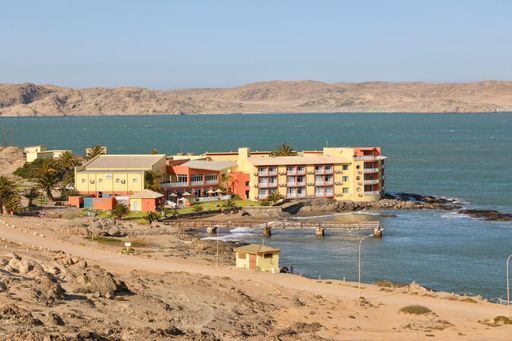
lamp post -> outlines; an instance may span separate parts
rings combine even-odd
[[[359,242],[358,257],[358,283],[359,297],[361,297],[361,253],[362,243],[364,239],[375,236],[372,234],[371,234],[361,238]]]
[[[508,313],[509,319],[511,315],[510,308],[510,294],[509,275],[509,262],[512,257],[512,255],[509,255],[507,259],[506,264],[507,288],[507,299]]]

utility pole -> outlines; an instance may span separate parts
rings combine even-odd
[[[375,235],[371,234],[361,238],[359,242],[358,259],[358,283],[359,297],[361,297],[361,249],[363,240],[367,238],[372,237]]]

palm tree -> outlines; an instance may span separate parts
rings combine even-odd
[[[97,156],[101,155],[106,154],[106,147],[98,144],[87,149],[86,156],[87,159],[91,159]]]
[[[33,201],[40,197],[40,193],[37,187],[31,187],[31,188],[23,193],[23,196],[28,199],[28,205],[29,207],[34,206],[33,203]]]
[[[290,145],[286,144],[281,144],[283,145],[278,146],[275,150],[271,152],[271,156],[293,156],[297,155],[297,154]]]
[[[155,148],[153,148],[150,153],[151,154],[159,154],[159,151]]]
[[[159,191],[160,189],[160,173],[156,171],[148,171],[146,172],[145,173],[145,188],[149,189],[153,191]]]
[[[4,206],[7,212],[18,213],[21,209],[20,197],[18,193],[15,193],[15,194],[11,196],[4,202]]]
[[[69,152],[64,152],[57,160],[57,165],[61,174],[64,187],[65,186],[74,184],[74,168],[81,165],[81,160],[76,156]]]
[[[236,203],[233,199],[229,199],[227,200],[223,203],[222,207],[225,208],[231,209],[237,207]]]
[[[18,194],[16,190],[16,184],[11,180],[4,176],[0,176],[0,213],[2,213],[4,207],[7,209],[12,198],[18,196]]]
[[[117,204],[111,212],[112,216],[117,219],[122,219],[127,215],[130,213],[129,209],[126,205],[122,204]]]
[[[44,190],[48,199],[53,200],[53,196],[52,192],[55,187],[59,181],[59,173],[58,168],[53,160],[44,160],[41,165],[40,168],[36,170],[36,180],[40,188]]]
[[[275,203],[279,201],[280,200],[284,199],[284,196],[278,192],[271,192],[267,198],[267,200],[273,203]]]
[[[144,218],[148,223],[151,226],[153,222],[158,220],[158,214],[154,212],[147,212]]]

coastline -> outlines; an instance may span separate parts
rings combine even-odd
[[[19,218],[5,218],[6,222],[17,227],[0,226],[2,237],[11,242],[7,250],[2,247],[0,257],[15,257],[8,253],[14,251],[19,258],[18,263],[9,261],[13,268],[24,262],[43,265],[43,269],[52,269],[45,265],[48,257],[58,260],[52,263],[70,276],[73,272],[91,268],[82,261],[99,266],[96,271],[103,269],[112,272],[116,281],[122,280],[126,288],[133,293],[116,299],[88,294],[82,298],[95,302],[97,311],[93,312],[84,305],[86,322],[96,314],[108,314],[103,307],[127,306],[139,302],[140,297],[150,297],[163,288],[158,287],[158,278],[168,281],[169,290],[174,290],[173,295],[181,296],[185,289],[176,287],[180,280],[186,285],[192,281],[194,287],[205,285],[222,290],[223,299],[230,308],[232,295],[244,300],[238,304],[239,308],[247,306],[258,311],[260,304],[271,305],[264,309],[272,312],[274,322],[264,328],[267,322],[253,321],[263,330],[244,331],[254,336],[270,336],[271,330],[278,330],[294,324],[296,319],[304,323],[313,330],[296,332],[295,339],[310,339],[315,335],[327,338],[370,338],[423,337],[427,334],[453,339],[464,338],[470,329],[472,337],[481,337],[499,340],[505,339],[512,326],[496,324],[495,316],[506,315],[506,306],[488,302],[475,298],[432,292],[415,284],[406,288],[384,283],[379,286],[364,283],[360,294],[356,283],[331,280],[317,280],[284,274],[272,274],[238,269],[224,265],[220,266],[217,278],[215,265],[212,261],[178,257],[162,257],[155,253],[148,254],[124,255],[104,245],[98,245],[93,251],[88,244],[80,245],[72,234],[58,236],[56,231],[50,232],[42,238],[36,235],[43,227]],[[226,315],[231,322],[229,330],[233,330],[233,322],[237,335],[224,334],[223,338],[237,338],[244,334],[243,323],[246,313],[239,313],[236,318]],[[419,305],[427,307],[433,313],[417,316],[401,313],[400,309],[409,305]],[[68,322],[71,318],[66,312],[68,308],[81,303],[75,300],[54,309]],[[112,332],[117,336],[124,328],[124,308],[117,313],[118,325]],[[177,319],[174,325],[185,333],[194,333],[184,321]],[[210,292],[210,299],[197,292],[196,296],[209,302],[219,293]],[[106,331],[91,320],[93,324],[89,327],[102,333]],[[67,291],[73,288],[69,280],[61,283]],[[181,311],[190,309],[186,301],[180,301]],[[152,328],[162,328],[157,321],[148,320]],[[27,253],[19,244],[20,240],[25,245],[32,245]],[[211,333],[228,333],[221,326]],[[37,250],[39,246],[51,249],[44,254]],[[9,290],[16,287],[16,283],[8,280]],[[29,278],[35,275],[31,270],[24,270]],[[131,333],[143,333],[132,325]],[[0,305],[10,299],[0,297]],[[140,303],[139,309],[145,310],[149,308]],[[225,320],[219,315],[217,324]],[[29,303],[29,307],[40,306],[35,303]],[[34,317],[41,315],[34,310]],[[57,272],[55,277],[62,281]],[[33,283],[24,281],[25,286]],[[8,323],[2,327],[11,328]],[[250,302],[262,302],[254,305]],[[82,321],[75,326],[83,325]],[[11,305],[11,309],[18,309]]]

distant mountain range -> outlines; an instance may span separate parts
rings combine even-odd
[[[97,88],[75,89],[49,85],[36,85],[31,83],[17,84],[0,84],[0,116],[119,115],[195,114],[224,113],[285,113],[328,112],[407,112],[430,113],[458,113],[512,111],[512,81],[489,81],[470,83],[433,83],[411,82],[398,83],[378,82],[354,83],[327,83],[315,81],[270,81],[249,84],[233,88],[215,88],[174,90],[164,91],[141,88]]]

